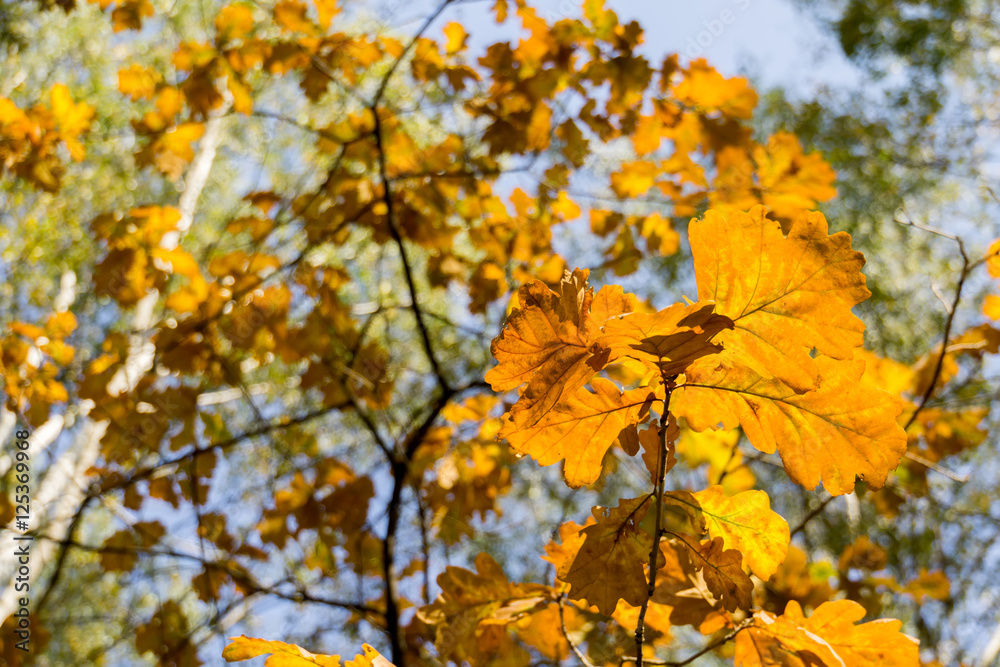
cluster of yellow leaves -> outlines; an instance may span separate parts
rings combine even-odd
[[[83,102],[75,103],[69,90],[64,84],[56,84],[51,88],[49,105],[38,104],[26,110],[22,109],[9,99],[0,97],[0,168],[45,191],[54,192],[58,190],[65,171],[63,161],[57,150],[60,145],[64,146],[73,160],[80,161],[87,155],[80,138],[89,130],[94,113],[93,108]]]
[[[761,491],[749,491],[730,497],[724,494],[721,487],[717,486],[696,493],[675,491],[664,494],[663,503],[681,509],[687,519],[677,531],[665,529],[674,538],[660,545],[666,565],[660,565],[661,573],[652,599],[665,606],[674,624],[700,624],[719,610],[749,609],[752,584],[743,567],[765,580],[774,574],[788,550],[789,530],[783,519],[770,510],[767,495]],[[595,605],[602,614],[610,615],[621,600],[629,606],[638,606],[647,600],[647,562],[653,542],[652,532],[641,524],[656,501],[653,496],[621,501],[617,508],[594,508],[594,517],[582,527],[570,521],[560,528],[561,544],[549,543],[546,558],[556,566],[556,578],[572,586],[568,597]],[[709,540],[701,541],[706,532]]]
[[[68,398],[66,387],[56,376],[74,360],[76,350],[65,341],[77,327],[76,317],[70,312],[57,312],[49,316],[42,327],[15,321],[9,325],[7,334],[0,339],[0,369],[3,375],[3,385],[8,409],[23,415],[35,426],[42,424],[49,416],[52,405],[65,402]]]
[[[442,426],[431,430],[421,444],[411,469],[413,478],[424,478],[420,488],[423,502],[431,514],[429,527],[433,532],[433,536],[447,544],[454,544],[463,538],[474,535],[473,521],[475,517],[484,518],[491,512],[502,513],[496,501],[511,487],[510,454],[508,449],[494,440],[500,425],[499,420],[488,418],[498,402],[494,396],[474,396],[459,404],[449,404],[443,411],[443,417],[457,427]],[[455,431],[464,422],[478,430],[459,439]]]
[[[927,475],[929,467],[949,457],[974,449],[985,441],[988,431],[982,426],[989,412],[986,406],[927,405],[924,398],[940,392],[982,363],[987,356],[1000,352],[1000,331],[990,324],[974,325],[950,339],[945,349],[939,344],[911,366],[880,357],[860,350],[856,356],[867,364],[861,382],[868,387],[881,389],[903,397],[904,408],[898,418],[899,425],[907,427],[908,456],[894,475],[891,484],[879,490],[873,497],[876,508],[887,517],[893,518],[906,498],[925,496],[928,492]]]
[[[607,365],[625,359],[638,362],[664,379],[683,375],[685,381],[675,390],[670,409],[695,429],[742,426],[753,446],[768,453],[778,450],[792,479],[812,489],[822,480],[831,494],[850,492],[858,475],[877,488],[905,451],[905,437],[895,421],[902,408],[896,397],[858,384],[865,366],[853,358],[862,341],[863,325],[850,309],[869,295],[860,271],[864,258],[850,249],[850,237],[844,233],[828,236],[826,222],[819,213],[804,214],[793,223],[788,235],[759,208],[748,213],[710,213],[691,224],[690,238],[701,302],[688,306],[677,304],[654,314],[635,313],[636,297],[607,286],[595,295],[585,286],[586,272],[578,270],[564,278],[555,293],[538,281],[520,288],[518,306],[491,348],[499,364],[486,375],[493,389],[503,392],[525,384],[500,433],[518,452],[531,455],[544,465],[566,460],[565,477],[572,487],[597,480],[603,457],[623,430],[643,421],[656,386],[621,391],[611,382],[594,376]],[[583,388],[589,380],[597,393]]]
[[[483,664],[490,655],[504,656],[512,664],[517,664],[518,650],[508,631],[508,627],[530,612],[544,610],[557,597],[553,588],[538,584],[511,584],[496,561],[486,553],[480,553],[475,560],[476,572],[454,567],[447,567],[437,580],[441,592],[433,603],[418,609],[418,619],[434,631],[434,646],[442,657],[459,662],[466,661],[472,664]]]
[[[258,530],[262,541],[283,548],[289,537],[294,537],[305,531],[315,532],[316,537],[309,555],[306,559],[306,566],[318,568],[326,577],[335,574],[340,564],[335,556],[339,548],[344,550],[344,561],[361,574],[380,571],[381,558],[371,551],[371,538],[366,525],[369,503],[375,494],[372,479],[366,476],[357,476],[344,464],[335,460],[326,460],[316,466],[315,479],[310,483],[300,472],[295,475],[288,486],[275,494],[273,508],[266,509]]]
[[[625,610],[655,603],[661,630],[687,623],[706,633],[736,625],[731,613],[752,608],[754,586],[748,572],[765,581],[777,575],[789,551],[789,525],[772,510],[766,493],[739,486],[740,459],[735,459],[738,434],[711,429],[741,427],[752,445],[765,452],[779,451],[790,478],[810,488],[821,482],[833,495],[852,491],[858,476],[877,489],[906,450],[906,437],[897,421],[903,408],[897,396],[863,382],[865,363],[860,359],[863,325],[850,309],[869,296],[861,270],[864,260],[844,234],[829,235],[823,215],[806,212],[783,226],[758,207],[748,213],[710,211],[688,229],[701,302],[674,305],[654,313],[641,313],[637,298],[616,288],[588,289],[586,271],[567,272],[554,291],[538,281],[525,285],[492,350],[499,364],[486,375],[495,391],[521,390],[498,435],[545,466],[563,460],[566,483],[575,487],[598,480],[606,453],[616,441],[629,456],[641,449],[652,483],[676,464],[676,453],[693,464],[712,463],[718,479],[734,473],[735,494],[718,484],[698,492],[668,491],[620,502],[616,508],[594,508],[594,517],[582,526],[569,522],[560,529],[561,544],[549,544],[546,559],[555,564],[557,581],[569,585],[569,597],[593,606],[600,614],[631,618]],[[755,659],[744,644],[737,660],[747,664],[778,664],[775,651],[808,650],[786,626],[804,624],[791,605],[786,618],[757,611],[753,627],[742,632],[759,650]],[[623,392],[614,382],[597,375],[623,365],[640,386]],[[681,435],[716,445],[714,452],[696,452],[696,443],[677,446]],[[871,623],[859,631],[837,626],[834,632],[867,639],[877,628]],[[652,409],[665,413],[659,427],[637,430]],[[821,659],[834,660],[851,645],[831,636],[832,648]],[[878,654],[854,646],[865,661],[823,664],[878,664]],[[645,525],[656,504],[668,517],[658,525]],[[657,553],[655,586],[648,553]],[[913,665],[916,644],[900,661]],[[685,431],[677,429],[674,414],[686,421]]]
[[[170,274],[182,275],[193,281],[204,283],[197,264],[190,254],[181,249],[160,247],[164,236],[175,231],[180,220],[180,212],[172,207],[146,206],[134,209],[126,216],[110,213],[100,216],[90,223],[96,237],[107,244],[108,253],[95,269],[94,283],[97,294],[111,297],[124,306],[131,306],[143,298],[149,289],[162,290]]]

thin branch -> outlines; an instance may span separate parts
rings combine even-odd
[[[790,531],[790,538],[803,531],[809,522],[823,512],[829,504],[830,504],[835,500],[837,496],[830,496],[824,500],[815,508],[806,515],[795,528]]]
[[[960,475],[914,452],[907,451],[904,455],[906,458],[920,464],[933,471],[952,480],[960,483],[964,483],[968,481],[968,475]]]
[[[177,466],[201,455],[218,450],[222,451],[243,442],[262,435],[266,435],[308,422],[328,414],[333,411],[350,407],[350,403],[344,403],[315,410],[291,419],[280,419],[227,439],[211,443],[203,447],[193,449],[185,453],[141,469],[124,479],[117,478],[113,476],[106,478],[105,482],[90,492],[89,497],[101,495],[112,491],[126,488],[145,479],[156,476],[160,472]]]
[[[721,646],[735,638],[739,633],[753,624],[753,618],[748,618],[743,621],[730,632],[717,640],[707,645],[696,653],[686,658],[679,661],[657,660],[645,660],[645,664],[652,665],[660,665],[668,667],[682,667],[691,663],[707,653]],[[634,662],[638,666],[642,664],[641,656],[634,657],[624,657],[620,659],[619,664],[621,666],[628,662]]]
[[[374,134],[378,156],[379,170],[383,188],[383,198],[386,208],[386,219],[390,234],[398,249],[411,301],[411,305],[426,355],[442,391],[447,393],[448,385],[435,355],[430,337],[419,302],[411,264],[408,257],[404,241],[396,223],[391,185],[387,175],[385,150],[381,122],[377,107],[373,105],[371,110],[374,117],[375,127]]]
[[[564,638],[574,653],[585,667],[596,667],[582,652],[573,640],[569,636],[565,621],[564,607],[566,597],[566,593],[561,593],[557,599],[559,610],[559,616],[561,632]]]
[[[931,378],[920,401],[904,426],[904,430],[908,430],[915,421],[917,417],[927,404],[933,394],[940,377],[946,355],[956,312],[960,302],[965,282],[970,270],[970,260],[966,252],[963,241],[960,237],[915,222],[907,215],[905,220],[901,220],[897,217],[895,222],[907,226],[911,226],[926,232],[940,236],[956,243],[962,258],[963,264],[956,287],[954,296],[950,306],[947,310],[947,316],[944,328],[941,350],[936,361]]]
[[[68,538],[60,540],[46,535],[38,535],[39,539],[54,542],[64,547],[70,547],[96,554],[123,554],[167,557],[195,562],[206,568],[215,569],[224,572],[242,587],[260,593],[270,595],[293,602],[307,602],[340,608],[359,613],[381,617],[383,613],[380,609],[361,603],[313,595],[304,588],[298,586],[294,594],[277,590],[276,586],[268,586],[257,581],[246,571],[235,568],[223,561],[215,561],[196,555],[165,549],[144,548],[136,546],[87,545]]]
[[[394,61],[382,79],[378,89],[370,105],[374,109],[379,105],[390,81],[395,72],[423,34],[440,15],[454,0],[445,0],[425,21],[404,48],[401,54]]]
[[[639,613],[635,632],[636,654],[636,661],[637,667],[643,667],[643,649],[644,619],[648,609],[649,602],[655,591],[660,538],[662,537],[662,501],[664,490],[668,453],[667,446],[667,429],[669,421],[669,406],[676,376],[663,377],[665,393],[659,427],[660,445],[657,455],[657,477],[655,493],[655,519],[653,541],[649,561],[649,574],[647,596],[643,601]]]

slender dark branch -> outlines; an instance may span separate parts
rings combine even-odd
[[[291,419],[274,421],[230,438],[208,444],[204,447],[200,447],[153,465],[140,469],[124,479],[111,477],[89,493],[87,497],[95,497],[116,490],[125,488],[155,475],[159,472],[186,462],[199,456],[217,450],[221,451],[256,437],[268,434],[308,422],[326,415],[333,411],[351,407],[350,402],[318,409]]]
[[[421,548],[423,559],[422,588],[422,597],[424,605],[431,605],[430,592],[430,548],[428,530],[428,522],[427,518],[428,508],[418,495],[419,524],[421,543]]]
[[[655,591],[658,557],[660,550],[659,545],[662,534],[662,502],[664,491],[667,457],[667,429],[669,422],[669,406],[676,376],[665,377],[663,379],[665,390],[665,394],[659,426],[660,446],[657,454],[657,478],[655,492],[655,519],[653,540],[649,560],[649,568],[647,596],[643,601],[638,616],[637,625],[635,630],[636,658],[637,667],[642,667],[643,663],[644,619],[648,609],[649,602]]]
[[[403,493],[408,481],[411,461],[441,412],[448,402],[459,390],[445,388],[443,395],[436,399],[430,411],[416,428],[406,437],[403,456],[395,456],[391,462],[391,472],[393,480],[392,494],[386,510],[387,516],[386,535],[382,542],[383,572],[385,587],[386,627],[390,639],[393,661],[395,667],[404,667],[405,655],[403,638],[400,626],[399,609],[396,597],[396,585],[394,568],[395,540],[399,522]]]
[[[934,392],[942,370],[945,358],[948,352],[948,345],[955,317],[962,295],[964,285],[970,271],[970,261],[961,238],[915,222],[908,217],[904,220],[895,219],[898,223],[917,228],[953,241],[957,244],[963,263],[952,302],[949,308],[945,323],[940,352],[937,357],[932,375],[918,405],[908,419],[903,430],[908,430],[929,401]]]
[[[200,556],[167,549],[146,548],[134,546],[87,545],[68,538],[61,540],[40,534],[37,538],[55,542],[65,548],[70,547],[95,554],[123,554],[167,557],[199,563],[204,567],[218,570],[224,572],[243,588],[256,592],[295,602],[307,602],[340,608],[359,613],[381,617],[383,612],[379,609],[365,604],[313,595],[300,586],[293,594],[277,590],[276,586],[270,586],[260,583],[247,572],[222,561],[214,561]]]
[[[753,624],[753,618],[748,618],[743,621],[727,634],[712,642],[697,652],[686,658],[678,661],[658,660],[646,660],[644,664],[655,665],[660,665],[668,667],[682,667],[691,663],[707,653],[725,644],[733,639],[741,632]],[[641,664],[641,656],[634,657],[624,657],[620,659],[619,665],[621,666],[628,662],[634,662],[637,666]]]
[[[803,531],[808,523],[817,516],[821,514],[826,508],[830,504],[834,501],[837,496],[830,496],[821,502],[819,506],[810,511],[795,528],[790,531],[790,538]]]
[[[426,355],[434,373],[439,387],[443,392],[447,393],[448,385],[437,360],[419,301],[411,264],[406,249],[404,241],[396,224],[393,196],[390,182],[387,175],[385,150],[383,142],[382,128],[377,107],[373,105],[371,110],[374,117],[375,127],[374,134],[378,156],[379,170],[383,188],[383,198],[386,208],[386,219],[390,234],[398,249],[411,301],[411,305]]]
[[[392,77],[402,62],[423,34],[438,17],[454,0],[445,0],[425,21],[406,45],[400,55],[393,62],[389,69],[383,77],[370,106],[374,109],[379,105],[387,89],[389,83]]]
[[[560,628],[563,636],[569,646],[581,662],[586,667],[595,667],[595,665],[585,656],[577,645],[570,637],[566,626],[564,609],[566,594],[562,592],[557,599],[559,611]]]
[[[35,609],[35,613],[40,617],[42,616],[41,611],[45,606],[48,600],[60,578],[64,568],[68,554],[68,551],[65,545],[61,545],[59,554],[52,574],[48,582],[45,590],[38,602]],[[93,499],[93,496],[86,496],[78,507],[71,520],[68,528],[66,532],[66,540],[73,540],[73,534],[82,520],[83,515],[89,504]]]

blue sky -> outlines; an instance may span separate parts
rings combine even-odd
[[[615,11],[623,22],[637,20],[646,30],[643,50],[653,63],[676,51],[682,58],[703,57],[725,74],[747,74],[752,76],[759,89],[782,85],[795,92],[804,93],[825,85],[835,86],[856,81],[856,68],[848,63],[833,40],[818,24],[813,16],[799,10],[793,0],[709,0],[701,2],[679,2],[632,0],[606,0],[606,6]],[[462,23],[470,34],[473,48],[491,43],[501,36],[492,19],[492,0],[483,0],[454,6],[446,10],[431,30],[432,35],[450,20]],[[362,5],[375,9],[376,15],[405,32],[413,32],[427,15],[438,4],[438,0],[376,0]],[[552,20],[579,15],[581,2],[577,0],[535,0],[530,3],[544,18]]]

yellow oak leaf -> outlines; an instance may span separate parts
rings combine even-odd
[[[323,667],[340,667],[341,663],[338,655],[320,655],[314,654],[293,644],[241,636],[230,638],[231,643],[225,647],[222,656],[228,662],[236,662],[248,660],[257,657],[270,654],[264,664],[268,667],[307,667],[311,665],[319,665]]]
[[[134,63],[127,68],[118,71],[118,84],[120,92],[128,96],[134,101],[141,99],[152,99],[156,92],[156,85],[163,79],[158,71]]]
[[[766,217],[764,207],[755,207],[748,213],[737,212],[723,215],[711,210],[690,225],[689,232],[700,301],[716,301],[716,312],[731,318],[736,327],[717,336],[724,347],[723,357],[753,369],[764,378],[776,377],[799,393],[816,388],[819,377],[817,365],[810,355],[813,350],[838,360],[851,360],[855,349],[862,345],[864,325],[850,309],[870,296],[861,270],[865,257],[851,249],[851,237],[844,232],[828,236],[826,219],[819,213],[804,214],[793,223],[788,237],[783,236],[779,223]]]
[[[819,389],[801,395],[779,380],[765,377],[746,367],[724,364],[698,363],[687,371],[685,384],[674,390],[670,409],[699,431],[717,427],[721,423],[727,428],[742,427],[752,446],[765,453],[779,452],[789,478],[807,488],[815,488],[821,481],[831,494],[837,495],[852,492],[856,475],[875,488],[881,487],[890,471],[895,468],[906,449],[906,436],[895,420],[902,409],[900,399],[887,393],[860,384],[865,364],[861,361],[840,362],[819,356],[815,361],[823,379]]]
[[[755,575],[766,581],[777,569],[787,554],[790,537],[788,524],[781,516],[771,510],[768,496],[764,491],[756,490],[747,491],[730,497],[725,495],[722,486],[717,485],[692,494],[699,504],[711,536],[723,538],[724,547],[736,549],[743,554],[746,564]]]
[[[567,484],[574,488],[593,483],[600,475],[604,456],[625,428],[637,423],[647,411],[654,397],[653,390],[642,388],[621,392],[613,382],[600,378],[593,378],[594,393],[582,387],[564,401],[557,404],[536,423],[526,427],[520,427],[510,420],[505,421],[498,437],[505,438],[518,454],[531,456],[542,466],[550,465],[564,460],[564,476]]]
[[[89,129],[94,113],[94,108],[84,102],[78,103],[74,102],[68,88],[62,84],[56,84],[51,90],[51,108],[59,129],[59,134],[73,159],[79,161],[85,157],[86,152],[78,137]]]
[[[393,663],[382,655],[374,648],[368,644],[362,644],[362,654],[356,655],[354,659],[346,661],[345,667],[394,667]]]
[[[218,43],[224,43],[233,38],[241,38],[248,34],[253,28],[255,23],[251,7],[240,4],[229,4],[221,9],[214,20]]]
[[[315,6],[318,14],[318,21],[321,28],[325,31],[329,30],[331,24],[333,19],[340,11],[337,6],[338,0],[312,0]]]

